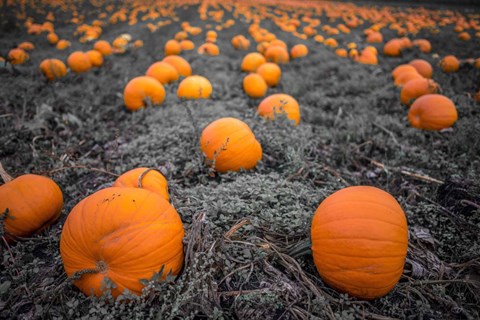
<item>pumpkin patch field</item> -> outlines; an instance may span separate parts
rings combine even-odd
[[[480,12],[477,6],[406,2],[182,0],[116,1],[98,0],[0,0],[0,319],[480,319]]]

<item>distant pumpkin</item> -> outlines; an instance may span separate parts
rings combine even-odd
[[[192,69],[189,63],[183,58],[179,56],[175,55],[171,55],[164,58],[162,61],[167,63],[171,65],[177,70],[180,75],[186,77],[186,76],[190,76],[192,73]]]
[[[272,62],[267,62],[262,64],[258,67],[256,71],[265,81],[269,87],[273,87],[277,85],[280,81],[282,73],[281,68],[276,64]]]
[[[292,59],[295,59],[307,56],[308,54],[308,48],[306,45],[302,44],[297,44],[291,48],[290,55]]]
[[[419,97],[411,106],[408,115],[408,119],[411,125],[416,128],[428,130],[439,130],[451,127],[458,119],[458,114],[454,103],[448,98],[439,94],[429,94]]]
[[[7,59],[10,64],[15,65],[20,65],[26,62],[29,58],[29,56],[27,52],[20,48],[14,48],[9,51]]]
[[[432,78],[433,69],[431,65],[428,61],[421,59],[416,59],[409,62],[409,65],[413,66],[417,71],[420,74],[424,77],[430,79]]]
[[[166,62],[155,62],[147,69],[146,76],[152,77],[156,79],[163,84],[168,84],[178,80],[180,76],[176,68],[170,64]]]
[[[161,105],[165,98],[165,90],[163,86],[159,81],[154,78],[146,76],[141,76],[133,79],[129,81],[124,90],[124,101],[125,105],[129,110],[134,111],[147,106],[146,102],[147,98],[152,105]]]
[[[97,67],[98,68],[102,66],[104,61],[103,58],[103,56],[99,51],[95,50],[90,50],[85,53],[88,55],[88,56],[93,67]]]
[[[249,170],[255,167],[262,158],[262,149],[260,144],[256,139],[253,133],[247,124],[240,120],[233,118],[221,118],[209,124],[203,131],[200,138],[200,143],[201,149],[207,160],[207,164],[213,166],[217,172],[238,171],[241,169]]]
[[[57,42],[56,47],[59,50],[64,50],[70,47],[71,46],[71,42],[63,39],[62,39]]]
[[[446,73],[453,73],[458,71],[459,69],[460,63],[458,59],[454,56],[452,55],[451,55],[444,57],[440,62],[440,66],[442,70]]]
[[[56,45],[58,43],[59,39],[58,35],[57,35],[54,33],[49,33],[47,36],[47,38],[48,42],[52,45]]]
[[[193,75],[187,77],[183,79],[178,88],[177,95],[179,98],[188,100],[193,99],[208,99],[212,92],[212,86],[209,80],[202,76],[197,75]]]
[[[288,63],[290,59],[288,51],[283,47],[278,45],[271,45],[266,49],[265,53],[265,57],[267,61],[272,62],[279,64],[284,64]]]
[[[215,56],[219,55],[220,52],[218,47],[216,44],[212,43],[205,43],[201,45],[197,50],[198,53],[204,55]]]
[[[32,51],[35,47],[36,46],[32,43],[27,41],[28,42],[23,42],[18,45],[17,47],[26,51]]]
[[[182,50],[181,49],[180,43],[178,41],[171,39],[166,42],[164,50],[165,50],[165,56],[176,55],[180,54]]]
[[[93,47],[94,49],[98,51],[104,56],[108,56],[112,54],[113,52],[113,50],[109,42],[105,40],[98,40],[100,41],[96,41]]]
[[[43,75],[50,81],[56,80],[61,78],[65,76],[67,72],[67,70],[66,66],[61,60],[57,59],[46,59],[42,61],[40,65],[40,69]]]
[[[243,59],[241,65],[241,69],[242,71],[251,72],[256,72],[257,68],[261,65],[265,63],[266,61],[265,57],[261,54],[256,52],[251,52],[253,53],[248,53]]]
[[[259,98],[265,96],[265,95],[267,91],[268,87],[266,82],[262,76],[256,73],[251,73],[244,78],[243,83],[243,88],[245,92],[249,97],[254,98]]]
[[[298,126],[300,119],[300,108],[297,101],[289,95],[285,94],[274,94],[267,97],[260,103],[258,107],[257,112],[260,116],[270,119],[274,119],[276,115],[280,114],[284,114]]]
[[[71,53],[67,59],[67,63],[69,67],[73,72],[78,74],[83,73],[88,71],[92,68],[92,64],[90,59],[88,55],[85,53],[80,51],[76,51],[72,53]]]

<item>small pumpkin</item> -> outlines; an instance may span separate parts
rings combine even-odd
[[[197,50],[198,53],[204,55],[215,56],[219,55],[220,52],[218,47],[216,44],[212,43],[205,43],[201,45]]]
[[[155,62],[147,69],[146,76],[152,77],[159,81],[160,83],[164,84],[168,84],[178,80],[180,75],[175,67],[168,63],[164,62]]]
[[[300,108],[297,101],[289,95],[285,94],[274,94],[267,97],[260,103],[258,107],[257,112],[260,116],[270,119],[274,119],[277,114],[286,114],[287,118],[293,121],[297,126],[300,120]]]
[[[308,48],[306,45],[302,44],[297,44],[291,48],[290,55],[292,59],[296,59],[302,57],[304,57],[308,55]]]
[[[154,78],[146,76],[141,76],[133,79],[129,81],[124,90],[124,103],[128,110],[135,111],[146,106],[146,101],[148,98],[152,105],[160,105],[164,100],[166,95],[165,90],[163,86],[159,81]]]
[[[431,52],[431,48],[432,49],[430,41],[425,39],[417,39],[413,41],[413,44],[418,47],[420,51],[424,53],[428,53]]]
[[[268,87],[266,82],[262,76],[256,73],[252,73],[248,75],[243,79],[243,88],[245,92],[249,97],[254,98],[259,98],[265,96],[265,95],[267,91]]]
[[[259,66],[256,72],[263,78],[269,87],[273,87],[277,85],[280,81],[282,72],[280,67],[276,64],[272,62],[266,62]]]
[[[372,32],[367,36],[366,41],[368,43],[382,43],[383,41],[383,37],[382,33],[381,33],[377,31],[373,31],[375,32]]]
[[[393,39],[385,43],[383,50],[385,55],[393,57],[400,56],[401,52],[403,48],[403,44],[401,40],[399,39]]]
[[[58,43],[59,39],[58,35],[57,35],[54,33],[49,33],[47,36],[47,38],[48,42],[52,45],[56,45]]]
[[[335,289],[361,299],[371,300],[384,296],[395,287],[402,274],[408,247],[408,233],[406,217],[399,203],[388,193],[378,188],[367,186],[355,186],[342,189],[327,197],[318,207],[313,218],[311,229],[312,252],[315,265],[323,281]]]
[[[98,40],[100,41],[96,41],[93,47],[94,49],[98,51],[104,56],[108,56],[112,54],[113,52],[113,50],[109,42],[105,40]]]
[[[168,183],[165,177],[158,171],[154,169],[150,168],[140,167],[128,171],[124,173],[117,178],[112,186],[114,187],[127,188],[139,188],[151,191],[160,195],[163,199],[169,200]]]
[[[266,61],[265,57],[261,54],[256,52],[251,52],[253,53],[248,53],[243,59],[241,65],[241,70],[247,72],[256,72],[257,68],[261,65],[265,63]]]
[[[36,46],[32,43],[27,41],[25,42],[20,43],[17,47],[26,51],[32,51],[35,47]]]
[[[411,105],[408,115],[408,119],[411,125],[416,128],[428,130],[439,130],[451,127],[455,123],[458,118],[458,114],[454,103],[448,98],[439,94],[428,94],[420,97]]]
[[[179,42],[181,43],[180,44],[182,51],[189,51],[194,49],[195,48],[195,44],[190,40],[183,40]]]
[[[405,85],[408,82],[414,79],[424,79],[416,70],[415,71],[403,72],[394,80],[394,85],[397,87],[401,87]]]
[[[88,71],[92,68],[92,64],[90,59],[88,55],[85,53],[80,51],[76,51],[72,53],[71,53],[67,59],[67,64],[69,67],[73,72],[78,74],[83,73]]]
[[[104,61],[103,56],[99,51],[95,50],[90,50],[85,53],[88,55],[88,56],[93,67],[97,67],[98,68],[102,66]]]
[[[185,99],[189,100],[194,99],[194,100],[199,99],[208,99],[213,91],[212,86],[209,80],[202,76],[197,75],[193,75],[187,77],[183,79],[178,88],[177,95],[180,99]]]
[[[430,79],[424,78],[417,78],[409,81],[403,86],[400,95],[400,99],[403,104],[408,106],[412,104],[414,100],[423,95],[437,93],[439,89],[438,84],[434,81]]]
[[[57,42],[56,47],[59,50],[64,50],[70,47],[71,46],[71,42],[63,39],[62,39]]]
[[[248,49],[250,45],[250,41],[242,35],[237,35],[232,38],[231,43],[234,48],[238,50],[248,50]]]
[[[29,56],[27,52],[20,48],[14,48],[9,51],[7,59],[12,65],[20,65],[26,62],[29,58]]]
[[[8,215],[3,221],[5,233],[9,240],[13,240],[17,237],[27,237],[31,235],[42,231],[56,221],[60,214],[63,206],[63,196],[60,188],[52,179],[43,176],[31,174],[25,174],[5,183],[0,188],[0,214],[4,214],[8,208]]]
[[[183,58],[177,55],[171,55],[173,56],[168,56],[163,59],[162,61],[167,63],[171,65],[177,70],[180,75],[186,77],[186,76],[190,76],[192,73],[192,69],[189,63]]]
[[[409,62],[409,65],[413,66],[417,71],[420,74],[425,78],[431,79],[432,77],[433,69],[431,65],[428,61],[421,59],[416,59]]]
[[[253,133],[247,124],[240,120],[233,118],[221,118],[209,124],[203,131],[200,138],[200,143],[201,149],[207,160],[207,164],[213,166],[217,172],[238,171],[241,169],[249,170],[255,167],[258,161],[262,160],[262,149],[260,144],[256,139]]]
[[[279,45],[270,45],[265,51],[265,57],[267,61],[272,62],[279,64],[284,64],[288,63],[290,59],[288,51],[283,47]]]
[[[414,66],[407,64],[403,64],[394,68],[394,69],[391,74],[394,80],[401,74],[405,72],[416,72],[418,73],[416,68]]]
[[[67,72],[67,70],[66,66],[61,60],[57,59],[46,59],[42,61],[40,65],[40,69],[43,75],[50,81],[56,80],[61,78],[65,76]]]
[[[177,275],[183,266],[183,245],[182,240],[184,233],[182,222],[177,212],[162,196],[147,190],[136,188],[123,188],[111,187],[99,191],[85,198],[73,208],[64,224],[60,241],[60,254],[68,277],[79,275],[79,279],[73,282],[85,295],[101,296],[105,290],[103,283],[106,276],[113,282],[112,296],[117,297],[127,289],[133,294],[140,295],[143,288],[142,279],[149,279],[157,272],[163,270],[162,279],[166,278],[167,274]]]
[[[181,47],[179,42],[175,40],[171,39],[166,42],[164,50],[165,50],[165,55],[168,56],[173,55],[177,55],[181,53]]]
[[[451,55],[444,57],[440,62],[440,66],[442,70],[446,73],[453,73],[458,71],[459,69],[460,63],[458,59],[454,56],[452,55]]]

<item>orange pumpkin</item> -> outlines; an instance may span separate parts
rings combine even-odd
[[[200,138],[200,145],[209,165],[213,166],[218,172],[237,171],[241,169],[249,170],[255,167],[258,161],[262,160],[262,149],[248,125],[242,121],[234,118],[221,118],[209,124],[203,131]]]
[[[368,43],[379,43],[383,42],[383,35],[379,32],[374,31],[367,36],[366,41]]]
[[[14,239],[17,237],[27,237],[35,233],[39,233],[53,223],[60,215],[63,204],[63,198],[62,193],[59,187],[52,179],[42,176],[30,174],[26,174],[18,177],[0,186],[0,214],[3,214],[8,208],[8,215],[3,221],[5,233],[9,239]]]
[[[460,62],[459,61],[455,56],[451,55],[444,57],[440,62],[440,66],[445,73],[450,73],[457,72],[459,69]]]
[[[401,91],[400,96],[401,102],[409,107],[414,100],[423,95],[437,93],[440,87],[433,80],[425,78],[418,78],[409,81],[404,85]]]
[[[103,64],[103,56],[99,51],[95,50],[90,50],[85,53],[88,55],[88,56],[93,67],[101,67]]]
[[[401,74],[405,72],[417,72],[417,70],[414,66],[407,64],[403,64],[396,67],[395,68],[392,72],[392,76],[394,80]]]
[[[289,95],[285,94],[274,94],[267,97],[260,103],[258,107],[257,112],[260,116],[270,119],[274,119],[277,114],[286,114],[287,118],[294,121],[295,125],[298,125],[300,118],[300,109],[298,103],[294,98]]]
[[[262,76],[256,73],[251,73],[244,78],[243,83],[243,88],[246,94],[251,97],[254,98],[259,98],[265,96],[265,95],[267,91],[268,87],[266,82]]]
[[[204,55],[215,56],[219,55],[219,50],[218,46],[213,43],[205,43],[201,45],[197,50],[198,53]]]
[[[421,52],[427,53],[431,52],[431,42],[425,39],[417,39],[413,41],[413,44],[418,47]]]
[[[57,59],[46,59],[42,61],[40,65],[40,69],[42,73],[49,81],[53,81],[54,80],[59,79],[65,76],[67,72],[66,66],[61,60]]]
[[[133,79],[129,81],[124,90],[124,103],[128,110],[135,111],[146,106],[146,100],[149,99],[149,102],[153,105],[160,105],[164,100],[166,95],[165,90],[163,86],[159,81],[154,78],[146,76],[141,76]]]
[[[14,48],[9,51],[7,59],[12,65],[19,65],[25,63],[29,58],[29,54],[25,51],[22,49],[18,48]]]
[[[192,69],[190,65],[186,60],[181,57],[176,55],[171,55],[173,56],[168,56],[163,59],[162,61],[167,63],[171,65],[177,70],[180,75],[186,77],[186,76],[190,76],[192,73]]]
[[[193,50],[195,48],[195,44],[190,40],[183,40],[181,41],[180,42],[181,49],[182,51],[186,51]]]
[[[416,128],[428,130],[439,130],[450,127],[455,123],[458,118],[458,114],[454,103],[448,98],[439,94],[428,94],[420,97],[411,105],[408,115],[408,119],[411,125]]]
[[[248,49],[250,45],[250,41],[242,35],[237,35],[232,38],[231,43],[234,48],[238,50],[248,50]]]
[[[82,200],[73,208],[64,224],[60,241],[60,253],[67,275],[71,277],[77,274],[80,278],[73,283],[85,294],[90,295],[101,296],[105,290],[103,284],[104,278],[107,277],[115,284],[111,294],[116,298],[127,289],[134,294],[140,295],[143,288],[142,279],[149,279],[157,272],[163,269],[162,277],[163,279],[170,273],[177,276],[183,265],[183,245],[182,240],[184,233],[182,222],[177,212],[162,196],[147,190],[136,188],[121,188],[111,187],[99,191]]]
[[[432,78],[433,69],[430,63],[425,60],[421,59],[415,59],[410,62],[409,65],[413,66],[417,71],[420,74],[424,77],[430,79]]]
[[[291,48],[290,55],[292,59],[296,59],[302,57],[304,57],[308,55],[308,48],[306,45],[302,44],[297,44]]]
[[[69,55],[68,60],[67,58],[67,63],[69,67],[73,72],[78,74],[83,73],[88,71],[92,68],[92,64],[90,59],[88,55],[86,53],[79,51],[75,51]]]
[[[265,57],[261,54],[256,52],[251,52],[253,53],[248,53],[243,59],[241,65],[241,69],[242,71],[251,72],[256,72],[257,68],[261,65],[265,63],[266,61]]]
[[[181,53],[181,47],[179,42],[175,40],[171,39],[166,42],[164,50],[165,50],[165,55],[168,56],[173,55],[177,55]]]
[[[56,47],[59,50],[64,50],[70,47],[71,46],[71,42],[63,39],[62,39],[57,42]]]
[[[17,47],[26,51],[32,51],[35,47],[33,43],[26,41],[28,42],[24,42],[20,43]]]
[[[100,40],[96,42],[95,43],[93,48],[98,51],[104,56],[107,56],[112,54],[113,52],[113,50],[109,42],[104,40]]]
[[[208,99],[212,92],[212,86],[209,80],[202,76],[197,75],[193,75],[187,77],[183,79],[178,88],[177,95],[180,99],[185,99],[189,100],[194,99]]]
[[[59,39],[58,35],[57,35],[54,33],[49,33],[47,36],[47,38],[48,42],[52,45],[54,45],[58,43]]]
[[[277,45],[271,45],[266,49],[265,53],[265,57],[267,61],[272,62],[279,64],[285,64],[289,62],[289,55],[288,51],[284,47]]]
[[[403,44],[401,40],[399,39],[393,39],[384,44],[384,54],[387,56],[399,56],[403,47]]]
[[[178,80],[180,75],[177,70],[170,64],[166,62],[156,62],[147,69],[146,76],[152,77],[159,81],[160,83],[164,84],[168,84]]]
[[[408,235],[407,222],[404,212],[396,200],[388,193],[378,188],[367,186],[356,186],[345,188],[334,193],[325,199],[316,210],[312,223],[311,230],[312,252],[316,267],[322,279],[329,285],[335,289],[355,297],[368,300],[382,297],[394,288],[402,274],[408,246]]]
[[[139,168],[133,169],[124,173],[115,180],[113,187],[130,188],[139,188],[151,191],[160,195],[163,199],[169,200],[168,185],[166,178],[158,171],[150,168],[141,167]]]
[[[272,62],[267,62],[262,64],[258,67],[256,72],[263,78],[269,87],[273,87],[277,85],[280,81],[282,72],[280,67],[276,64]]]
[[[405,72],[401,73],[394,81],[394,85],[397,87],[401,87],[403,86],[408,82],[414,79],[424,79],[416,70],[415,71]]]

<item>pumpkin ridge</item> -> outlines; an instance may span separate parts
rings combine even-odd
[[[380,203],[379,202],[374,200],[370,201],[361,199],[357,200],[349,199],[348,202],[350,203],[354,202],[358,202],[366,204],[371,204],[383,207],[388,209],[393,212],[397,213],[399,209],[403,211],[401,207],[401,206],[396,207],[391,207],[387,205]],[[330,207],[335,205],[339,205],[341,206],[345,200],[341,199],[340,199],[333,202],[332,201],[328,201],[328,203],[322,206],[322,209],[325,210]],[[399,214],[397,214],[401,216],[403,215]]]
[[[408,232],[408,228],[405,228],[401,225],[400,225],[382,220],[374,218],[358,217],[360,218],[350,218],[337,219],[328,221],[326,222],[317,222],[318,226],[324,226],[331,223],[339,222],[349,220],[367,220],[372,221],[379,222],[395,226],[403,230],[407,230]]]
[[[327,240],[325,241],[334,240],[358,240],[369,241],[384,242],[397,243],[408,244],[408,241],[405,242],[401,241],[394,241],[390,240],[376,239],[360,237],[351,237],[353,238],[345,237],[333,237],[329,236],[328,238],[319,237],[315,237],[316,240],[320,240],[322,241]]]
[[[365,256],[353,255],[341,254],[339,253],[327,252],[322,249],[321,248],[321,252],[318,252],[316,253],[321,255],[321,254],[337,256],[346,257],[356,258],[363,259],[379,259],[379,257],[377,256],[369,257]],[[403,255],[388,256],[390,255],[382,255],[382,258],[397,258],[405,255],[401,254]]]
[[[336,268],[334,268],[329,269],[325,272],[335,273],[333,274],[346,273],[351,273],[355,272],[374,276],[377,275],[382,275],[394,273],[398,273],[398,271],[402,270],[403,272],[404,266],[403,264],[401,267],[384,272],[378,272],[376,273],[368,272],[372,270],[367,269],[365,266],[354,268],[345,269],[347,268],[340,269]],[[332,267],[333,265],[325,261],[322,261],[322,266],[328,266]],[[388,285],[384,286],[388,288]],[[373,288],[375,287],[371,287],[369,288]]]
[[[354,285],[350,283],[349,282],[348,287],[351,287],[359,289],[375,289],[379,290],[389,288],[391,287],[398,282],[398,279],[393,280],[387,285],[385,285],[380,287],[376,287],[364,286],[365,285],[360,286]],[[335,287],[342,287],[346,284],[340,280],[333,275],[329,275],[329,279],[335,279],[335,281],[327,280],[323,280],[328,283],[332,283]],[[365,272],[361,272],[362,276]],[[400,273],[399,278],[402,277]],[[398,273],[398,270],[394,271]],[[333,273],[334,274],[337,272]],[[375,274],[370,274],[373,275]]]

